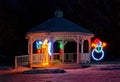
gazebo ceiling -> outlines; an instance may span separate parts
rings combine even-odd
[[[27,34],[31,33],[46,32],[80,32],[89,34],[93,34],[91,32],[86,29],[85,29],[82,27],[64,18],[63,17],[63,13],[59,10],[58,9],[55,13],[55,17],[52,18],[39,25],[32,29],[27,32]]]

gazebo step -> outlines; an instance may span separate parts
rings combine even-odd
[[[69,69],[74,68],[81,68],[81,65],[79,64],[73,63],[75,64],[71,63],[73,64],[57,64],[53,65],[53,67],[57,67]]]
[[[42,68],[51,67],[51,65],[47,65],[37,64],[32,64],[29,66],[33,68],[37,68],[41,67]]]

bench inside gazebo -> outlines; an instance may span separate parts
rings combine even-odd
[[[91,62],[90,58],[91,48],[91,39],[94,35],[89,31],[78,25],[68,20],[63,17],[63,12],[59,10],[56,10],[55,13],[55,17],[52,18],[39,25],[34,28],[30,30],[26,33],[26,39],[28,39],[28,55],[20,56],[16,56],[15,59],[15,63],[16,67],[19,65],[24,65],[28,64],[31,67],[53,67],[58,66],[63,67],[68,65],[77,65],[81,66],[82,64],[89,63]]]

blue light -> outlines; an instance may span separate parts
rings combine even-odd
[[[95,48],[92,52],[92,58],[97,61],[99,61],[103,59],[104,55],[104,51],[102,49],[101,52],[102,54],[100,58],[97,58],[93,55],[96,55],[94,53],[96,52]],[[98,52],[97,51],[97,53],[98,53]],[[100,52],[99,51],[99,53],[100,53]]]
[[[42,45],[42,41],[36,41],[36,48],[39,49],[40,49]]]

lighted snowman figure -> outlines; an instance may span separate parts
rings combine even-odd
[[[104,55],[103,47],[107,45],[106,44],[101,42],[99,39],[95,39],[94,42],[93,44],[92,42],[92,47],[94,47],[94,49],[92,51],[92,58],[97,61],[99,61],[103,59]],[[100,55],[101,53],[101,56],[99,58],[94,55]],[[96,53],[98,54],[95,54]]]

